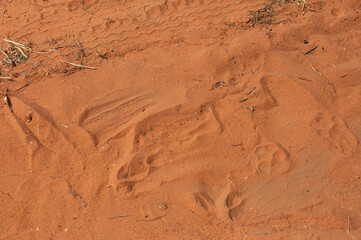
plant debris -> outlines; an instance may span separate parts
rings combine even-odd
[[[286,21],[284,20],[280,20],[276,19],[277,14],[285,10],[281,7],[285,4],[295,3],[300,6],[302,6],[302,12],[304,15],[306,10],[310,10],[316,11],[306,6],[306,0],[272,0],[271,2],[264,7],[260,9],[253,11],[250,12],[250,17],[248,21],[246,22],[251,24],[251,26],[254,26],[258,24],[278,24]]]
[[[9,64],[13,66],[16,66],[27,61],[30,53],[34,53],[40,55],[50,58],[56,61],[60,64],[62,63],[80,68],[92,69],[94,70],[97,68],[84,65],[78,64],[57,59],[40,51],[35,51],[29,47],[25,45],[11,40],[5,39],[3,39],[3,41],[9,43],[10,45],[7,50],[4,51],[0,49],[0,53],[1,52],[5,55],[4,62]]]
[[[168,210],[167,209],[168,207],[166,203],[162,203],[155,205],[162,211]]]
[[[13,45],[9,45],[7,49],[5,51],[0,49],[0,52],[5,56],[2,61],[7,64],[12,66],[16,66],[27,61],[29,57],[28,56],[25,52],[25,49],[23,50],[17,46]]]
[[[225,82],[223,81],[218,81],[220,82],[216,82],[215,85],[214,83],[211,89],[209,90],[213,90],[221,86],[224,87],[225,86]]]

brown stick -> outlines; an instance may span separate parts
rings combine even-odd
[[[246,95],[250,95],[256,88],[256,86],[254,86],[250,91],[246,93]]]
[[[305,81],[312,82],[314,81],[301,77],[299,77],[299,79]]]
[[[145,221],[154,221],[162,218],[166,216],[167,214],[151,219],[140,219],[138,220]]]
[[[316,45],[316,46],[304,53],[304,55],[306,55],[310,53],[316,49],[317,49],[319,45]]]
[[[15,90],[14,92],[17,92],[26,87],[30,84],[28,83],[24,85]]]

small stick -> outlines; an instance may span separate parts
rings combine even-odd
[[[344,78],[349,75],[347,74],[344,75],[340,77],[343,78]]]
[[[69,193],[79,198],[82,202],[85,208],[87,205],[80,195],[77,193],[71,190],[68,190],[68,194]]]
[[[247,98],[240,100],[240,103],[244,102],[248,100],[248,98]]]
[[[89,69],[96,70],[96,69],[97,68],[88,66],[84,65],[81,65],[69,62],[64,61],[62,60],[58,60],[61,61],[63,63],[74,66],[76,67]]]
[[[256,88],[256,86],[255,86],[247,93],[246,94],[246,95],[250,95]]]
[[[15,90],[15,92],[19,91],[24,88],[28,86],[30,84],[28,83],[24,85]]]
[[[322,76],[322,74],[317,71],[312,65],[311,63],[310,65],[314,72],[318,74],[320,76]]]
[[[348,216],[347,223],[347,234],[350,235],[350,216]]]
[[[110,217],[107,219],[114,219],[126,217],[127,217],[132,215],[120,215],[118,216]]]
[[[11,77],[5,76],[1,77],[0,75],[0,79],[13,79]]]
[[[299,77],[299,79],[305,81],[312,82],[314,81],[301,77]]]
[[[167,214],[151,219],[140,219],[138,220],[145,221],[154,221],[162,218],[166,216]]]
[[[317,49],[319,45],[316,45],[316,46],[304,53],[304,55],[306,55],[310,53],[316,49]]]

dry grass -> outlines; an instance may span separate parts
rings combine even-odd
[[[6,50],[1,50],[0,48],[0,52],[4,55],[4,57],[2,61],[7,64],[12,66],[16,66],[22,63],[24,63],[28,60],[28,56],[25,52],[27,51],[25,50],[23,50],[19,47],[14,45],[9,45]]]
[[[271,2],[264,7],[260,9],[253,11],[250,12],[250,17],[248,21],[249,24],[250,22],[252,27],[258,24],[277,24],[276,17],[279,11],[275,9],[280,8],[282,5],[287,4],[296,4],[302,7],[302,11],[304,14],[306,10],[309,9],[306,5],[306,0],[272,0],[272,2]]]
[[[3,39],[3,41],[9,44],[8,48],[4,51],[5,50],[0,49],[0,51],[5,57],[3,60],[3,62],[13,66],[16,66],[22,63],[24,63],[29,59],[29,55],[32,53],[39,55],[41,55],[54,60],[58,62],[60,64],[65,64],[73,66],[80,68],[92,69],[94,70],[97,68],[84,65],[78,64],[57,59],[51,56],[40,51],[35,51],[31,48],[23,44],[7,39]]]

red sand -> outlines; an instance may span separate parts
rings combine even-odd
[[[359,0],[308,1],[303,15],[303,3],[283,3],[274,7],[275,15],[269,19],[262,18],[254,27],[249,18],[250,12],[265,7],[264,0],[251,1],[179,0],[129,1],[125,0],[21,1],[2,0],[0,4],[2,13],[0,37],[30,46],[33,51],[40,51],[59,60],[96,67],[96,71],[57,63],[54,59],[32,52],[27,62],[12,67],[4,62],[0,65],[2,76],[11,76],[14,81],[4,78],[0,79],[0,91],[2,99],[7,95],[13,106],[2,104],[0,108],[0,239],[315,239],[361,239],[361,81],[361,4]],[[319,47],[308,54],[303,54],[317,45]],[[4,41],[2,50],[10,45]]]

